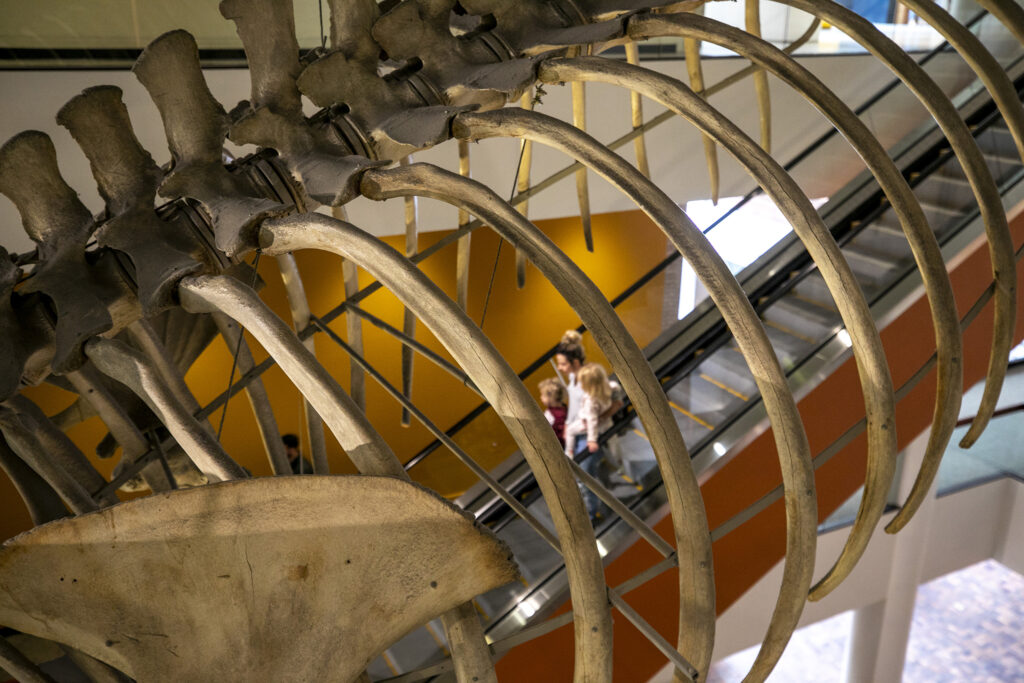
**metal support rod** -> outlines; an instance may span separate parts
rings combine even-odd
[[[159,463],[163,470],[172,490],[175,490],[179,488],[177,481],[170,467],[166,451],[161,442],[152,431],[146,435],[151,445],[151,449],[155,450]]]
[[[103,495],[116,495],[116,491],[122,486],[129,481],[140,474],[141,470],[160,456],[155,449],[150,449],[147,453],[131,464],[123,468],[121,472],[96,493],[96,497]],[[173,439],[169,439],[166,443],[173,443]]]
[[[338,335],[319,319],[314,316],[310,319],[333,341],[347,353],[352,361],[361,368],[418,420],[455,455],[464,464],[480,478],[553,548],[560,553],[560,548],[557,538],[532,515],[519,501],[440,429],[406,397],[386,379]]]
[[[405,257],[410,258],[418,252],[418,209],[419,203],[417,197],[408,196],[403,198],[405,218]],[[404,345],[401,349],[401,373],[402,391],[405,396],[411,400],[414,366],[414,356],[411,348]],[[410,309],[406,307],[403,310],[403,330],[405,335],[410,338],[414,337],[416,326],[416,317]],[[400,424],[404,427],[408,427],[411,421],[411,417],[408,411],[403,409],[401,413]],[[412,156],[406,156],[399,161],[400,165],[407,166],[412,163]]]
[[[145,438],[132,419],[109,391],[102,382],[101,375],[94,366],[86,364],[78,370],[65,375],[81,398],[90,404],[106,425],[113,437],[121,447],[123,456],[127,462],[134,462],[148,451],[149,446]],[[165,477],[159,467],[145,467],[140,473],[145,483],[154,493],[172,489],[171,481]]]
[[[471,236],[467,234],[457,242],[456,275],[456,301],[462,310],[467,310],[468,298],[471,246]],[[469,141],[458,141],[459,173],[465,177],[471,177]],[[471,219],[469,212],[461,210],[458,213],[458,226],[462,227],[469,223]]]
[[[352,303],[346,308],[346,312],[361,317],[398,340],[404,345],[416,350],[426,358],[456,378],[465,386],[482,398],[483,397],[466,373],[420,342],[404,333],[381,319]]]
[[[248,399],[259,429],[259,434],[274,475],[290,474],[291,470],[273,411],[270,404],[269,396],[261,380],[254,378],[244,386]],[[255,365],[254,359],[240,327],[232,318],[218,311],[212,313],[212,317],[229,350],[237,349],[237,369],[246,376]],[[201,418],[205,424],[208,413]]]
[[[646,540],[665,558],[675,555],[675,549],[617,498],[594,477],[588,473],[574,460],[570,458],[569,463],[576,477],[602,501],[618,514],[621,520],[633,529]],[[596,457],[596,454],[592,454],[588,457]]]
[[[532,142],[528,140],[520,140],[521,150],[516,179],[516,193],[521,193],[529,189],[532,166]],[[515,249],[515,264],[517,288],[522,289],[525,285],[527,259],[525,254],[519,249]],[[533,110],[535,98],[534,89],[530,88],[523,95],[520,101],[520,106],[525,110]],[[529,203],[527,199],[514,204],[514,208],[521,213],[524,217],[528,216]]]
[[[614,591],[609,589],[609,597],[613,606],[664,655],[672,662],[678,672],[687,677],[692,681],[696,681],[698,677],[698,672],[660,633],[637,613],[625,600]]]

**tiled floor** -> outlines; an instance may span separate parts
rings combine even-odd
[[[1024,577],[993,560],[988,560],[923,585],[919,588],[903,679],[904,683],[1005,683],[1024,682]],[[768,680],[780,683],[837,683],[843,680],[846,647],[852,622],[852,613],[847,612],[797,631],[786,652]],[[709,683],[728,683],[741,680],[756,656],[755,647],[714,663],[708,678]]]

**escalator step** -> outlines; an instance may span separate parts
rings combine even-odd
[[[947,215],[959,217],[963,215],[964,212],[962,207],[956,207],[930,201],[924,198],[919,197],[919,201],[922,207],[925,211],[943,215]]]
[[[1009,130],[1001,120],[1000,122],[989,127],[976,136],[976,140],[983,153],[1010,158],[1017,158],[1017,150],[1011,134]]]
[[[772,322],[773,326],[798,338],[812,343],[831,333],[839,323],[839,316],[833,309],[820,306],[800,298],[799,294],[791,293],[781,298],[764,311],[762,315],[767,322]]]
[[[696,371],[671,388],[667,394],[670,400],[708,425],[720,424],[744,403],[744,399],[738,396],[743,395],[731,389],[727,390],[725,384]]]
[[[1010,178],[1021,166],[1021,159],[1014,153],[1004,155],[985,154],[984,158],[997,184],[1000,184]]]
[[[800,280],[794,286],[793,291],[799,293],[801,297],[819,303],[820,305],[833,306],[833,298],[819,271],[813,270]]]
[[[695,373],[706,375],[742,394],[748,396],[754,395],[757,391],[756,384],[741,354],[733,349],[723,348],[713,353],[696,368]]]
[[[769,325],[766,330],[773,347],[784,371],[788,371],[813,348],[814,344],[785,333]]]
[[[923,206],[947,207],[962,212],[975,201],[974,196],[969,185],[964,181],[933,174],[914,187],[914,193]]]
[[[843,253],[855,275],[862,286],[866,285],[874,289],[880,288],[900,264],[901,259],[870,253],[859,249],[853,245],[848,245],[843,248]]]
[[[874,222],[851,240],[850,245],[862,252],[877,254],[890,254],[894,260],[901,261],[912,257],[912,252],[908,240],[900,227],[891,225],[880,220]]]

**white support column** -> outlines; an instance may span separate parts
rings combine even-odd
[[[933,490],[919,509],[912,522],[897,535],[889,572],[886,599],[856,610],[847,651],[846,683],[900,683],[902,676],[918,586],[936,499]],[[906,499],[921,463],[930,431],[924,431],[904,451],[899,486],[899,501]]]

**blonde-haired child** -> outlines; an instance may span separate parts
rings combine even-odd
[[[538,387],[542,404],[545,408],[544,414],[563,447],[565,446],[564,433],[567,412],[566,401],[566,391],[564,386],[554,378],[547,378],[538,383]]]
[[[603,367],[595,363],[589,363],[580,368],[576,376],[582,395],[582,403],[575,419],[565,427],[565,450],[567,457],[574,458],[577,436],[586,434],[586,447],[590,455],[580,462],[581,469],[606,485],[607,481],[600,475],[601,465],[607,455],[615,469],[621,469],[621,457],[617,451],[616,437],[612,437],[608,444],[607,453],[602,453],[598,440],[599,434],[612,426],[611,416],[621,407],[622,390],[616,382],[610,381]],[[601,519],[604,507],[594,492],[580,482],[581,493],[592,522]]]
[[[606,372],[600,364],[590,362],[581,368],[576,377],[583,394],[583,400],[576,418],[565,426],[566,455],[573,458],[576,435],[586,434],[587,448],[591,454],[599,450],[598,435],[612,426],[610,409],[617,398],[616,394],[622,393],[618,383],[609,380]]]

